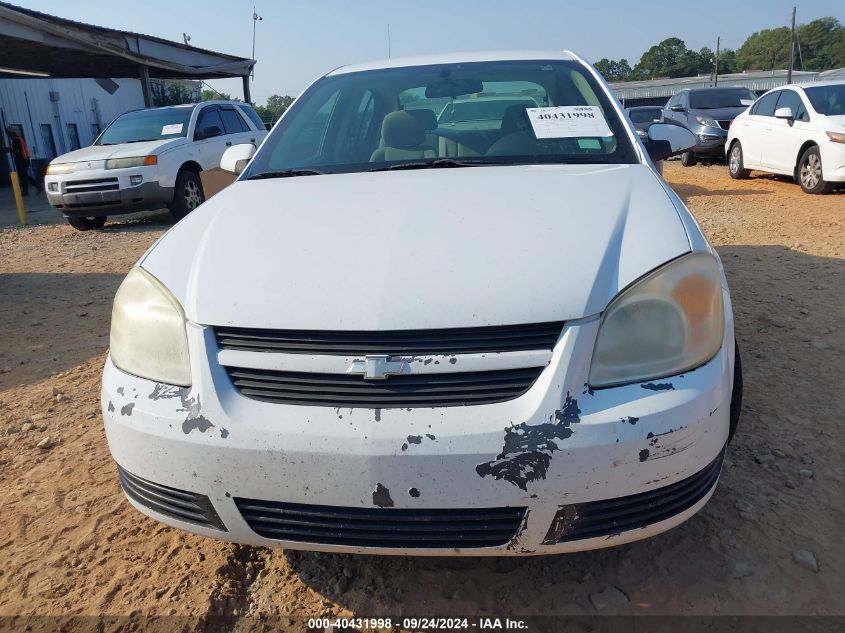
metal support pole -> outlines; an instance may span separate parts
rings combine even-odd
[[[0,125],[2,125],[2,132],[0,132],[0,138],[3,142],[3,148],[8,147],[7,159],[9,167],[9,174],[14,197],[16,205],[18,218],[21,225],[27,225],[26,213],[18,176],[12,153],[11,140],[6,133],[6,126],[5,113],[0,109]]]
[[[792,79],[794,60],[795,36],[795,29],[796,7],[792,8],[790,42],[787,80],[787,84],[792,84]]]
[[[718,85],[719,62],[720,48],[720,36],[717,36],[716,50],[715,55],[714,80],[714,86]]]
[[[149,108],[154,106],[153,105],[150,83],[149,68],[145,65],[140,66],[140,76],[141,84],[145,107]]]
[[[247,103],[252,103],[251,98],[249,82],[250,78],[249,75],[245,75],[242,77],[243,85],[243,91],[244,101]]]

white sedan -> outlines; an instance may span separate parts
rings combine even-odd
[[[299,549],[409,555],[506,555],[554,553],[610,546],[654,535],[687,520],[705,504],[716,487],[727,442],[737,423],[742,389],[730,298],[721,262],[684,205],[656,172],[652,162],[686,150],[696,141],[688,130],[655,122],[644,145],[598,72],[571,53],[466,54],[390,60],[339,68],[315,81],[294,103],[257,151],[250,145],[229,148],[220,165],[241,177],[170,230],[134,267],[117,292],[101,395],[106,434],[125,494],[137,509],[164,523],[207,536],[242,543]],[[496,126],[437,127],[435,114],[445,103],[485,92],[511,101],[529,87],[539,101],[507,104]]]
[[[730,128],[726,145],[727,161],[730,175],[737,179],[747,178],[751,169],[793,177],[806,193],[819,194],[829,193],[840,183],[845,183],[845,81],[786,86],[770,91],[761,97],[746,111],[736,117]]]

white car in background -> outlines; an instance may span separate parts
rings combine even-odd
[[[247,143],[258,146],[267,133],[261,119],[249,104],[227,101],[209,101],[201,103],[137,110],[125,113],[115,119],[90,146],[56,157],[48,166],[45,179],[45,188],[49,203],[62,213],[75,229],[86,230],[103,226],[110,215],[168,207],[174,220],[179,220],[205,200],[199,173],[219,166],[222,155],[229,146]]]
[[[720,260],[684,205],[655,170],[652,161],[685,151],[696,143],[691,131],[655,122],[644,145],[596,69],[569,52],[460,54],[391,60],[337,68],[312,84],[282,117],[257,153],[251,144],[228,149],[220,165],[241,177],[164,235],[135,266],[118,289],[101,392],[105,431],[124,492],[136,509],[173,526],[228,541],[296,549],[408,555],[510,555],[555,553],[611,546],[651,536],[687,520],[705,504],[715,489],[727,443],[738,421],[741,381],[729,292]],[[507,103],[492,135],[489,119],[458,129],[431,127],[438,103],[488,92],[510,101],[530,87],[544,105]]]
[[[786,86],[770,91],[761,97],[747,110],[735,118],[729,130],[726,151],[729,173],[735,179],[748,178],[750,169],[791,176],[807,193],[818,194],[830,193],[839,183],[845,183],[845,81]]]

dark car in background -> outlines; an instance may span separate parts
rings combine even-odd
[[[635,127],[640,138],[647,138],[647,134],[648,130],[652,124],[663,120],[662,109],[660,106],[637,106],[625,108],[625,110]]]
[[[672,97],[663,109],[663,119],[667,123],[680,125],[690,130],[696,137],[697,145],[681,155],[681,161],[684,166],[694,166],[699,158],[715,160],[724,158],[724,147],[732,120],[749,107],[757,98],[756,94],[749,89],[738,87],[685,89],[678,92]]]

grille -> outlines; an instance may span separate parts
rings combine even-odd
[[[72,181],[65,184],[65,193],[77,193],[107,191],[114,191],[119,189],[119,182],[117,178],[106,178],[102,179],[95,179]]]
[[[477,548],[502,546],[511,541],[522,522],[525,512],[525,507],[482,508],[476,509],[392,509],[343,507],[297,504],[236,498],[235,503],[251,529],[261,536],[270,539],[317,544],[391,548]]]
[[[553,348],[563,328],[563,321],[536,324],[419,330],[357,331],[285,330],[233,328],[215,328],[219,348],[261,352],[354,356],[372,354],[403,355],[449,354],[499,352]]]
[[[120,483],[126,495],[139,504],[158,513],[180,521],[184,521],[205,527],[227,531],[224,525],[214,509],[208,497],[198,494],[184,491],[154,483],[136,476],[118,466]]]
[[[358,375],[280,371],[226,367],[235,388],[243,395],[257,400],[294,405],[361,408],[444,407],[498,403],[516,398],[528,390],[542,371],[543,367],[490,371],[401,375],[377,381],[367,380]]]
[[[731,127],[732,120],[719,120],[721,121],[717,121],[721,128],[725,130],[727,130]]]
[[[724,448],[717,458],[701,471],[681,481],[655,490],[619,498],[564,506],[559,509],[544,541],[549,544],[608,536],[653,524],[670,518],[692,507],[710,491],[718,479],[724,455]]]

